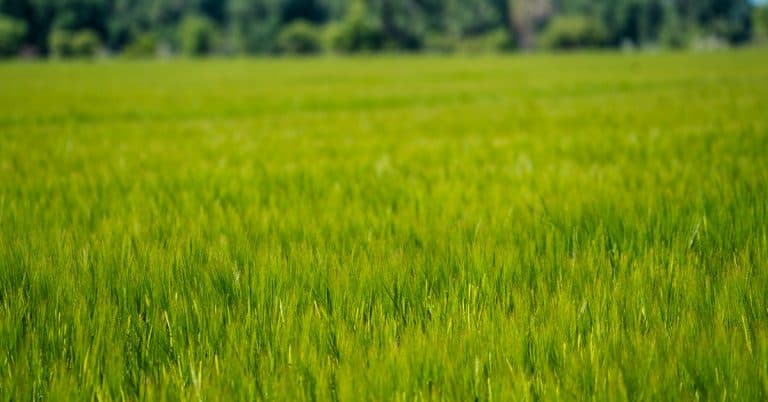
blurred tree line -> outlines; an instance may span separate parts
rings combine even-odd
[[[768,24],[766,7],[754,5],[748,0],[0,0],[0,56],[27,55],[50,55],[62,57],[85,57],[99,52],[116,53],[137,57],[178,53],[201,55],[212,53],[233,54],[313,53],[329,50],[340,52],[372,52],[386,50],[417,51],[496,51],[539,48],[630,47],[664,46],[673,48],[738,45],[753,40],[765,40]]]

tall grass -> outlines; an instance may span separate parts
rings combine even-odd
[[[0,65],[0,400],[561,400],[768,400],[768,92],[768,54],[744,51],[703,55],[586,55],[495,58],[407,58]]]

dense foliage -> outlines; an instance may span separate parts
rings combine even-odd
[[[66,30],[54,30],[49,37],[49,48],[52,55],[56,57],[67,58],[85,58],[94,56],[99,50],[101,46],[99,39],[96,33],[88,29],[82,29],[75,32],[70,32]]]
[[[277,39],[277,47],[280,52],[292,54],[309,54],[321,51],[323,46],[321,35],[316,27],[304,21],[297,21],[289,24],[281,31]]]
[[[372,58],[179,61],[168,63],[0,63],[0,401],[560,401],[767,401],[768,390],[768,54],[760,49],[715,53],[564,55]]]
[[[753,15],[753,22],[755,33],[755,37],[757,41],[763,43],[768,42],[768,7],[759,7],[754,10]]]
[[[24,23],[20,21],[0,15],[0,58],[12,56],[18,53],[25,35],[26,27]]]
[[[311,30],[297,25],[290,29],[303,36],[310,31],[328,30],[327,48],[346,52],[380,50],[461,49],[460,43],[469,43],[492,32],[505,32],[517,47],[529,48],[538,45],[557,47],[590,46],[617,46],[630,43],[636,46],[661,45],[683,46],[700,37],[714,37],[728,44],[743,44],[762,28],[753,29],[753,16],[761,15],[748,0],[463,0],[200,0],[188,1],[166,0],[0,0],[0,13],[24,25],[23,43],[40,54],[54,53],[51,36],[62,32],[86,31],[95,33],[106,49],[114,52],[146,46],[148,34],[154,35],[156,45],[171,52],[192,54],[211,53],[268,53],[281,51],[280,37],[287,27],[299,21],[315,25]],[[17,41],[10,50],[17,52],[22,43]],[[0,41],[4,23],[0,23]],[[137,41],[141,42],[139,46],[130,46]],[[317,51],[312,45],[307,51]]]
[[[599,21],[580,16],[559,16],[554,18],[550,21],[540,37],[542,45],[549,48],[569,49],[573,48],[594,47],[600,47],[606,44],[607,38],[607,32]]]
[[[201,15],[186,15],[180,24],[178,31],[179,35],[180,48],[183,53],[190,56],[198,56],[208,54],[214,50],[217,34],[214,24],[208,17]]]

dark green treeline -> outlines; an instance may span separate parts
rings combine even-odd
[[[548,48],[649,47],[732,46],[763,39],[768,31],[765,7],[756,6],[748,0],[312,0],[0,0],[0,56],[89,56],[99,53],[120,53],[137,56],[183,53],[197,55],[213,53],[230,54],[312,53],[328,50],[342,52],[408,51],[458,51]]]

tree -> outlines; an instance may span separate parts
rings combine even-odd
[[[689,39],[689,35],[685,26],[684,25],[678,12],[674,7],[668,5],[665,9],[664,20],[659,36],[660,43],[668,48],[675,49],[683,48],[688,46]]]
[[[753,14],[753,24],[755,31],[755,36],[756,40],[760,43],[764,43],[768,42],[768,5],[761,6],[755,7]]]
[[[678,0],[676,3],[679,13],[691,21],[705,33],[713,34],[734,44],[743,43],[751,38],[751,18],[752,6],[749,0]]]
[[[145,58],[153,56],[157,53],[158,47],[157,39],[153,33],[145,33],[138,36],[124,48],[122,53],[125,57],[132,58]]]
[[[274,50],[274,40],[280,29],[282,14],[282,3],[277,0],[229,0],[226,8],[229,36],[234,50],[239,52],[256,53],[270,52]]]
[[[182,21],[178,28],[180,44],[182,52],[189,56],[199,56],[208,54],[214,50],[217,33],[216,28],[212,21],[207,17],[200,15],[188,15]]]
[[[75,57],[93,57],[98,53],[102,45],[99,36],[93,31],[89,29],[84,29],[75,32],[71,39],[72,41],[72,49]]]
[[[0,14],[0,57],[8,57],[16,55],[20,50],[26,31],[26,24],[22,21],[17,20]]]
[[[72,32],[67,30],[57,29],[51,32],[49,39],[49,47],[52,53],[55,57],[68,58],[83,58],[94,57],[101,47],[101,43],[97,34],[93,31],[86,29]]]
[[[607,42],[607,33],[603,25],[598,20],[582,16],[576,15],[574,16],[559,16],[552,19],[541,36],[541,44],[545,47],[551,49],[560,49],[591,48],[604,46]]]
[[[310,54],[322,51],[322,43],[319,32],[315,26],[303,20],[299,20],[287,25],[280,33],[277,40],[277,47],[280,52],[291,54]]]
[[[553,6],[550,0],[508,0],[509,4],[508,9],[510,25],[514,30],[518,39],[518,44],[520,48],[527,49],[534,47],[535,43],[535,35],[540,25],[550,17],[554,11]]]
[[[764,20],[765,6],[757,6],[752,0],[327,0],[0,0],[0,13],[26,27],[20,40],[17,27],[4,22],[5,54],[17,52],[21,42],[45,55],[53,43],[60,45],[58,51],[72,44],[64,38],[87,29],[111,50],[140,49],[151,36],[155,46],[180,48],[190,54],[207,53],[214,50],[250,53],[268,53],[279,51],[286,38],[280,34],[297,21],[306,21],[329,33],[335,48],[347,52],[389,49],[423,49],[427,43],[430,49],[485,48],[488,43],[506,44],[512,39],[524,50],[552,40],[558,36],[566,43],[573,40],[555,34],[553,30],[567,31],[577,25],[603,29],[605,45],[618,46],[629,41],[639,45],[658,43],[673,47],[682,47],[690,40],[705,37],[736,44],[767,37]],[[551,20],[561,17],[579,17],[569,20],[561,20],[552,26]],[[7,50],[10,42],[14,42],[12,51]]]
[[[354,1],[351,4],[347,15],[341,23],[330,26],[328,35],[331,49],[341,52],[348,53],[380,50],[384,44],[384,35],[380,26],[375,20],[368,15],[366,5],[361,1]]]
[[[297,21],[305,21],[313,23],[324,23],[327,13],[326,9],[322,3],[322,1],[316,0],[283,0],[280,7],[281,15],[281,23],[288,24]]]
[[[506,7],[500,7],[500,3],[486,0],[469,1],[461,0],[445,0],[443,4],[441,19],[441,25],[445,33],[452,37],[458,38],[476,35],[498,30],[500,28],[505,28],[505,23]]]
[[[421,49],[427,32],[436,25],[436,20],[440,18],[441,6],[440,1],[430,0],[379,0],[370,2],[370,12],[380,24],[381,30],[385,38],[387,47],[411,50]]]

